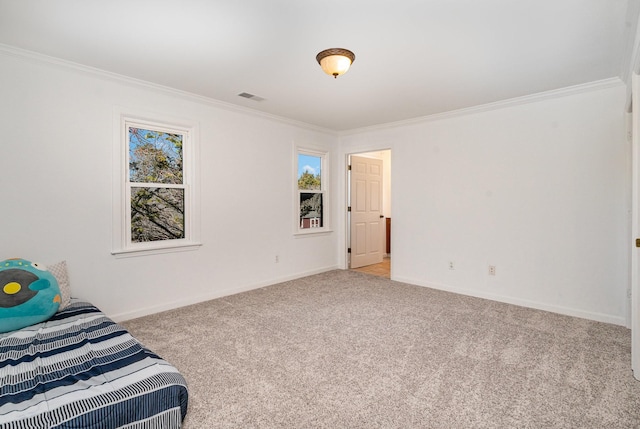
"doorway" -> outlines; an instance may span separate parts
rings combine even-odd
[[[375,151],[349,154],[346,159],[349,166],[347,173],[347,224],[346,233],[348,268],[358,271],[390,278],[391,272],[391,149]]]

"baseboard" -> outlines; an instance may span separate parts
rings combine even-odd
[[[213,292],[163,304],[143,308],[133,311],[107,315],[116,322],[121,322],[158,313],[207,301],[248,291],[253,290],[296,279],[334,270],[340,268],[336,265],[332,266],[293,274],[264,281],[257,283],[244,285],[237,287],[218,290]]]
[[[556,313],[600,322],[624,326],[626,327],[627,323],[624,317],[600,313],[586,311],[573,308],[560,306],[539,302],[484,292],[463,288],[453,287],[445,284],[431,283],[409,278],[394,276],[392,280],[396,281],[439,290],[496,301],[504,303]]]

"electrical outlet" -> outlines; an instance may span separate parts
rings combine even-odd
[[[449,270],[455,270],[454,262],[452,261],[450,261],[449,264]]]
[[[496,267],[492,265],[489,265],[488,270],[488,274],[494,276],[496,275]]]
[[[275,255],[275,263],[279,263],[279,255]]]

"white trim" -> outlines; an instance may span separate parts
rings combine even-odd
[[[117,322],[121,322],[182,307],[199,303],[257,289],[285,282],[338,269],[336,265],[276,278],[257,283],[232,287],[178,301],[172,300],[168,303],[139,309],[133,311],[108,315],[112,319]]]
[[[194,102],[258,117],[334,136],[338,136],[338,132],[330,129],[257,110],[185,91],[116,73],[58,58],[0,43],[0,54],[13,56],[39,63],[45,63],[49,65],[71,70],[106,80],[137,87],[142,87],[160,93],[174,96]]]
[[[294,237],[297,238],[302,238],[312,236],[323,235],[327,235],[333,232],[333,230],[331,229],[318,228],[314,229],[309,229],[301,230],[301,232],[298,232],[294,233]]]
[[[630,249],[631,257],[630,283],[631,295],[631,300],[630,305],[631,309],[631,366],[635,378],[640,380],[640,283],[639,251],[633,244]],[[640,113],[638,103],[636,103],[636,109],[632,113],[632,152],[631,209],[631,229],[632,239],[640,237],[640,203],[639,199],[640,191],[640,122],[639,124]],[[632,93],[635,100],[640,94],[640,76],[633,72],[632,79]]]
[[[509,99],[456,110],[429,115],[411,119],[393,122],[355,129],[340,132],[340,136],[345,136],[380,130],[391,129],[451,118],[459,117],[484,112],[537,102],[549,99],[559,98],[592,91],[613,88],[625,85],[620,78],[616,77],[558,89]]]
[[[154,247],[150,246],[143,248],[136,248],[120,250],[112,250],[111,254],[118,258],[123,258],[141,256],[187,251],[197,250],[203,244],[196,242],[186,242],[182,240],[175,240],[177,243],[173,243],[169,246],[163,243],[161,246]]]
[[[199,152],[199,124],[194,121],[151,112],[125,108],[116,106],[113,115],[114,138],[113,145],[112,210],[112,247],[111,254],[119,258],[149,255],[176,251],[195,250],[201,246],[200,233]],[[183,184],[174,186],[185,190],[185,239],[168,240],[145,243],[131,243],[129,225],[130,207],[124,203],[130,200],[130,188],[132,184],[128,180],[128,141],[127,124],[141,125],[153,129],[182,133],[185,137],[183,149]]]
[[[400,277],[394,276],[392,280],[415,285],[479,298],[540,310],[606,323],[625,326],[625,318],[618,316],[581,310],[567,307],[553,305],[496,294],[481,292],[472,289],[460,288],[442,284],[426,282],[410,278]]]
[[[635,192],[634,177],[635,153],[633,137],[633,116],[632,112],[625,112],[625,138],[627,145],[627,149],[629,156],[627,160],[627,172],[629,180],[629,186],[627,190],[629,206],[627,210],[627,234],[629,234],[629,238],[634,237],[634,214],[637,210],[636,199],[637,192]],[[632,320],[633,314],[631,294],[633,289],[634,276],[637,275],[637,271],[634,272],[636,261],[634,243],[629,243],[630,250],[627,254],[627,261],[629,265],[627,280],[626,300],[624,311],[626,321],[626,327],[632,329]]]

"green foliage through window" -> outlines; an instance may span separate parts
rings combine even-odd
[[[320,228],[324,226],[323,217],[323,196],[324,192],[322,180],[323,160],[324,156],[300,152],[298,155],[298,164],[297,177],[299,196],[299,229]]]
[[[131,242],[135,243],[179,239],[185,238],[185,195],[183,165],[183,150],[184,136],[180,134],[128,126],[129,155],[129,183],[134,184],[131,188]]]
[[[183,183],[183,135],[129,127],[129,169],[131,182],[150,183],[177,184]]]
[[[308,154],[298,153],[298,189],[303,190],[321,190],[322,186],[321,173],[322,175],[322,157]]]
[[[321,178],[319,174],[314,176],[311,172],[305,170],[298,180],[298,188],[301,190],[321,190]]]
[[[168,188],[131,188],[131,234],[132,242],[141,242],[178,239],[185,238],[184,209],[184,190]]]

